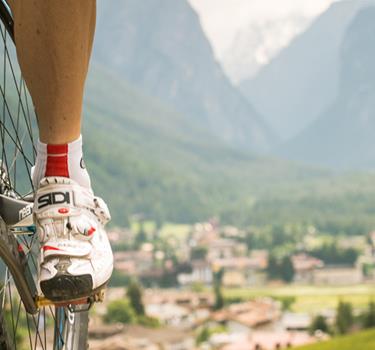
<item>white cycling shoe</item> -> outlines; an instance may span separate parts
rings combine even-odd
[[[92,191],[80,186],[74,181],[68,178],[60,177],[47,177],[42,179],[35,196],[34,211],[34,218],[41,246],[39,280],[41,290],[46,298],[55,302],[62,302],[76,300],[88,297],[105,287],[112,273],[113,267],[113,255],[104,226],[110,219],[108,208],[102,199],[93,195]]]

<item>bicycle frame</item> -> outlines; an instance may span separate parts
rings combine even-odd
[[[24,258],[25,256],[21,246],[17,242],[13,235],[8,233],[9,229],[14,233],[30,234],[33,230],[32,207],[32,203],[19,200],[0,195],[0,216],[2,220],[0,230],[0,257],[8,267],[13,277],[23,303],[27,312],[34,315],[38,310],[37,299],[37,289],[31,273]]]

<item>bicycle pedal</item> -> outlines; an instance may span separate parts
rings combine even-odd
[[[88,304],[90,309],[92,304],[105,301],[104,300],[105,292],[105,288],[104,288],[97,291],[90,296],[73,300],[66,301],[62,302],[55,302],[50,300],[43,296],[37,296],[35,300],[35,302],[38,308],[42,307],[51,306],[64,307],[68,307],[77,305],[81,305]]]

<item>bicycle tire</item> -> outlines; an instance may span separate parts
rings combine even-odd
[[[0,193],[8,196],[23,199],[33,191],[30,170],[35,160],[35,133],[37,120],[28,90],[20,72],[16,57],[12,14],[5,0],[0,0],[0,58],[2,65],[0,69],[0,121]],[[27,313],[19,295],[17,288],[7,266],[3,264],[0,269],[0,350],[21,350],[25,349],[62,350],[83,350],[88,348],[88,312],[81,307],[76,307],[73,313],[72,307],[45,306],[40,308],[34,315]],[[13,228],[7,227],[0,216],[0,239],[6,238],[9,249],[17,250],[23,256],[34,276],[37,269],[37,256],[39,249],[39,244],[35,232],[31,230],[28,234],[16,235]],[[0,255],[0,266],[2,261]]]

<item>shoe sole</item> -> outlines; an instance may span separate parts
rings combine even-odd
[[[54,302],[62,302],[71,301],[84,298],[89,297],[99,289],[103,288],[103,286],[93,290],[93,285],[92,278],[90,274],[76,276],[65,274],[57,275],[51,279],[41,282],[40,286],[43,293],[46,298]]]

